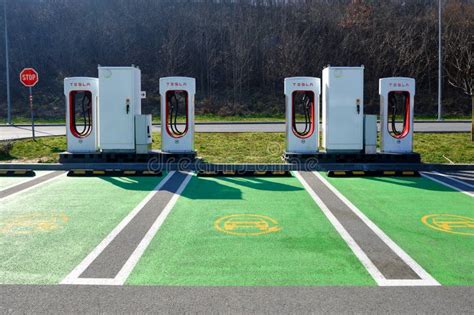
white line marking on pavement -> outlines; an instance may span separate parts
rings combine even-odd
[[[175,172],[173,171],[164,179],[160,183],[129,215],[131,217],[127,220],[124,219],[98,246],[89,254],[60,284],[95,285],[123,285],[130,274],[151,242],[161,226],[169,214],[192,177],[192,173],[187,173],[187,175],[163,210],[140,242],[137,247],[128,259],[115,278],[78,278],[87,268],[100,254],[120,232],[151,199],[156,194]]]
[[[58,179],[67,175],[67,174],[65,171],[64,173],[46,180],[37,184],[22,190],[16,192],[2,198],[0,198],[0,199],[5,200],[17,195],[26,193],[27,192],[33,189],[39,188],[40,187],[54,180]],[[46,175],[47,174],[40,176],[41,177]],[[37,178],[39,177],[34,177]],[[22,184],[25,182],[21,183]]]
[[[474,185],[472,184],[470,184],[461,180],[456,176],[451,174],[447,174],[435,171],[431,172],[433,173],[440,176],[448,178],[463,185],[467,186],[470,188],[474,188]]]
[[[298,172],[294,172],[295,177],[299,180],[306,190],[328,219],[359,260],[376,282],[379,286],[386,279],[372,262],[365,253],[333,214],[326,205],[313,190],[305,180]]]
[[[76,278],[73,283],[64,283],[64,281],[60,284],[65,284],[84,285],[105,285],[116,286],[121,285],[113,278]]]
[[[348,207],[385,243],[388,247],[406,263],[421,279],[419,280],[391,279],[385,279],[381,285],[386,286],[413,286],[417,285],[424,286],[437,286],[441,284],[437,281],[400,247],[391,239],[373,222],[343,195],[318,172],[312,172],[319,179]]]
[[[474,197],[474,193],[469,192],[464,190],[460,188],[447,183],[433,177],[432,174],[430,177],[429,173],[425,172],[421,172],[421,174],[422,176],[438,183],[445,186],[460,192],[467,195],[471,197]],[[468,184],[455,179],[443,174],[435,172],[432,172],[436,175],[444,176],[447,177],[452,180],[457,182],[461,182],[463,184],[467,186],[471,186]]]
[[[142,240],[119,272],[115,278],[119,284],[124,284],[126,280],[151,242],[165,220],[170,213],[179,198],[192,177],[192,173],[188,173],[187,177],[183,181],[178,189],[166,206],[162,211]]]
[[[440,284],[395,243],[387,235],[348,200],[334,187],[323,177],[317,172],[312,173],[317,177],[369,227],[376,235],[416,273],[421,279],[417,280],[393,279],[386,279],[380,271],[369,258],[329,209],[298,172],[294,172],[295,176],[299,179],[307,191],[329,220],[336,230],[341,236],[369,273],[379,286],[434,286]]]
[[[161,180],[159,184],[120,222],[102,241],[93,251],[89,253],[83,261],[77,266],[62,280],[61,284],[81,284],[77,281],[79,277],[87,268],[102,252],[142,209],[163,186],[174,174],[176,172],[170,171],[165,178]]]
[[[12,184],[1,189],[0,188],[0,192],[4,191],[11,188],[16,187],[16,186],[24,184],[36,179],[40,178],[50,173],[52,173],[52,171],[45,171],[45,172],[39,175],[34,176],[26,179],[27,180],[21,181],[22,182]]]

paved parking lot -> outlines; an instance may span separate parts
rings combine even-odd
[[[325,303],[343,301],[339,311],[357,311],[356,301],[367,303],[379,311],[426,311],[432,309],[466,312],[471,307],[474,281],[474,200],[473,171],[439,172],[424,172],[422,177],[368,177],[330,178],[323,172],[293,172],[291,177],[199,177],[192,173],[174,171],[155,177],[68,177],[62,172],[42,172],[31,178],[0,177],[0,292],[4,301],[0,307],[34,311],[31,300],[50,310],[57,304],[70,311],[131,310],[122,300],[138,299],[144,308],[161,300],[162,311],[190,310],[185,302],[180,307],[163,301],[163,296],[173,296],[177,301],[187,296],[189,301],[224,298],[221,307],[204,303],[194,304],[202,311],[248,311],[283,310],[291,304],[295,310],[304,297],[310,300],[300,310],[312,311],[311,307],[325,308]],[[260,295],[264,299],[260,308],[247,309],[245,301],[254,301]],[[162,295],[156,301],[143,299],[151,294]],[[95,303],[80,303],[93,295]],[[393,300],[377,304],[376,297]],[[105,308],[104,301],[114,304]],[[447,300],[456,304],[445,306]]]

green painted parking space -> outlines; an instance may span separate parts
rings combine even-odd
[[[112,177],[70,178],[63,176],[18,195],[13,198],[7,198],[0,203],[0,284],[49,284],[58,283],[98,245],[102,240],[160,181],[162,177]]]
[[[34,178],[38,178],[38,177],[47,173],[47,171],[35,171],[36,175],[37,176],[33,177],[32,177],[10,176],[0,177],[0,191],[6,189],[15,185],[17,185]]]
[[[460,192],[453,190],[423,177],[401,178],[375,177],[353,178],[325,178],[333,185],[414,259],[428,272],[443,285],[474,285],[474,199]]]
[[[296,178],[241,178],[231,177],[207,178],[193,177],[189,184],[128,279],[127,284],[141,285],[244,286],[338,285],[375,285],[374,281],[335,230]]]

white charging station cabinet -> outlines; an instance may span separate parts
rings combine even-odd
[[[292,77],[284,79],[284,89],[286,108],[286,153],[309,154],[317,153],[319,149],[319,103],[321,87],[321,83],[319,78],[311,77]],[[302,121],[298,121],[296,116],[299,111],[303,116]]]
[[[322,78],[322,146],[327,152],[344,152],[363,151],[364,104],[363,99],[364,75],[364,67],[333,67],[329,66],[323,69]]]
[[[377,116],[375,115],[364,115],[364,153],[367,154],[376,154],[377,152]]]
[[[160,79],[161,117],[161,125],[162,151],[170,153],[190,153],[194,152],[194,112],[196,83],[194,78],[184,77],[165,77]],[[178,121],[184,117],[184,122]]]
[[[98,67],[99,76],[99,90],[101,91],[99,101],[101,105],[99,108],[99,117],[101,122],[99,128],[99,145],[102,151],[112,151],[116,152],[127,151],[135,151],[135,115],[141,115],[141,72],[139,68],[135,67]]]
[[[151,151],[152,139],[152,115],[135,115],[135,132],[136,154],[145,154]]]
[[[413,150],[413,125],[414,107],[415,85],[415,79],[403,77],[391,77],[389,78],[383,78],[379,80],[380,109],[381,151],[388,153],[411,153]],[[396,121],[400,119],[402,120],[401,124]]]
[[[67,151],[71,153],[92,153],[99,151],[98,140],[98,117],[97,113],[99,97],[99,83],[97,78],[83,77],[64,78],[64,93],[66,101],[66,117]]]

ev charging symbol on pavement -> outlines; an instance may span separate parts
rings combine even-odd
[[[440,231],[453,234],[465,235],[470,236],[474,236],[474,218],[470,217],[456,215],[446,214],[429,214],[431,215],[426,215],[421,219],[422,223],[431,228]]]
[[[257,236],[281,231],[281,227],[276,220],[267,216],[252,214],[234,214],[218,218],[215,222],[214,226],[216,230],[222,233],[238,236]]]

